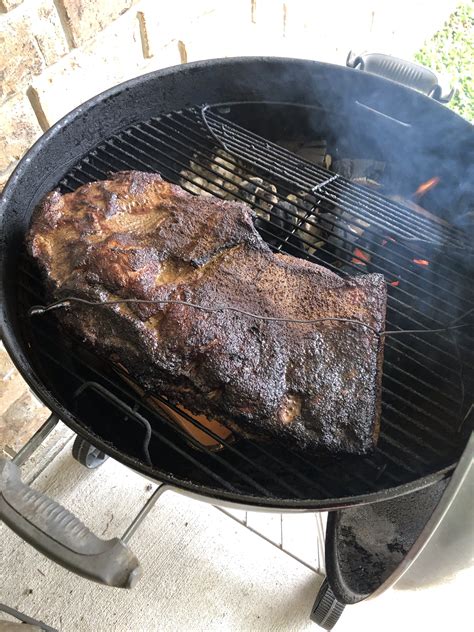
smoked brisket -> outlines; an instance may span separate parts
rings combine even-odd
[[[338,317],[356,319],[380,331],[385,325],[386,287],[383,275],[368,274],[346,279],[318,265],[291,256],[273,253],[254,228],[252,211],[245,203],[226,201],[210,196],[195,196],[163,180],[158,174],[122,171],[104,181],[89,183],[70,193],[51,192],[35,212],[28,238],[28,248],[45,274],[52,300],[71,295],[99,302],[117,299],[180,300],[211,307],[226,305],[256,314],[293,319]],[[310,324],[263,321],[232,311],[206,312],[184,305],[131,303],[100,307],[76,304],[56,312],[60,321],[99,353],[124,368],[143,389],[165,395],[169,400],[255,436],[280,437],[289,444],[340,452],[364,453],[375,445],[379,431],[383,340],[363,326],[341,322]]]

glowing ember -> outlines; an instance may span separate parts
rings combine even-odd
[[[417,190],[416,190],[414,195],[419,198],[421,197],[434,187],[439,183],[440,179],[439,177],[433,177],[420,185]]]
[[[398,280],[390,282],[390,285],[396,287],[398,287],[400,282]]]
[[[355,248],[353,253],[354,255],[351,262],[360,265],[365,265],[365,262],[370,262],[371,257],[370,256],[370,255],[358,248]]]
[[[413,259],[412,261],[416,264],[422,266],[429,266],[429,261],[422,259]]]

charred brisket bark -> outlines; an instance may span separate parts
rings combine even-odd
[[[386,289],[382,275],[370,274],[347,280],[320,266],[287,255],[273,254],[254,228],[252,210],[243,203],[224,201],[214,197],[191,195],[178,186],[167,183],[157,174],[125,172],[113,175],[110,180],[90,183],[69,194],[50,193],[35,213],[28,237],[28,247],[44,272],[54,299],[70,295],[101,301],[123,298],[184,300],[205,306],[230,305],[252,313],[286,318],[309,319],[333,317],[355,318],[379,330],[384,328]],[[334,452],[364,453],[375,445],[379,427],[383,342],[367,328],[346,323],[295,324],[263,321],[228,311],[208,313],[181,305],[148,305],[136,303],[99,307],[78,305],[58,311],[58,318],[98,352],[121,364],[141,387],[164,394],[173,402],[256,435],[279,437],[303,447],[322,447]]]

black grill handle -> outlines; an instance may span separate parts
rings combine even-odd
[[[431,70],[413,62],[397,58],[389,55],[378,53],[364,53],[357,55],[352,51],[350,51],[346,61],[346,66],[358,69],[387,78],[391,80],[416,90],[442,103],[448,103],[454,95],[455,91],[453,87],[443,87],[439,82],[438,76]]]
[[[0,457],[0,518],[18,535],[43,554],[75,573],[102,584],[117,587],[132,588],[141,576],[141,568],[137,559],[127,546],[119,539],[102,540],[95,535],[74,515],[50,498],[25,484],[21,480],[19,467],[9,460]]]

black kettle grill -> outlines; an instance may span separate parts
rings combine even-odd
[[[429,519],[460,488],[454,473],[468,442],[473,416],[474,353],[472,324],[474,303],[473,208],[474,133],[471,125],[436,101],[447,98],[432,77],[422,73],[423,84],[408,87],[372,73],[387,67],[381,57],[350,57],[352,69],[309,61],[274,58],[242,58],[205,61],[155,72],[121,84],[81,105],[52,127],[27,153],[9,180],[1,200],[1,324],[4,343],[21,373],[40,399],[87,444],[150,477],[215,503],[284,511],[330,511],[326,540],[327,580],[317,600],[313,618],[329,630],[343,604],[359,601],[386,585],[396,568],[403,568]],[[154,171],[187,189],[246,201],[256,210],[256,227],[274,250],[311,260],[345,275],[368,272],[383,272],[389,287],[387,330],[442,329],[431,334],[407,333],[387,339],[383,380],[381,436],[376,451],[363,457],[311,455],[234,435],[232,442],[213,436],[220,449],[208,450],[192,443],[185,431],[117,375],[114,367],[58,332],[55,317],[30,318],[28,309],[46,302],[42,281],[26,254],[24,242],[32,212],[44,195],[56,187],[64,192],[124,169]],[[72,570],[104,583],[131,585],[137,563],[122,544],[107,546],[20,482],[12,463],[3,463],[1,507],[4,520],[32,544]],[[308,143],[326,148],[322,160],[309,160],[295,148]],[[377,176],[351,177],[354,160],[376,166]],[[430,179],[437,185],[421,199],[414,193]],[[391,64],[394,79],[407,74]],[[192,416],[187,421],[209,434]],[[386,536],[387,547],[378,546]]]

